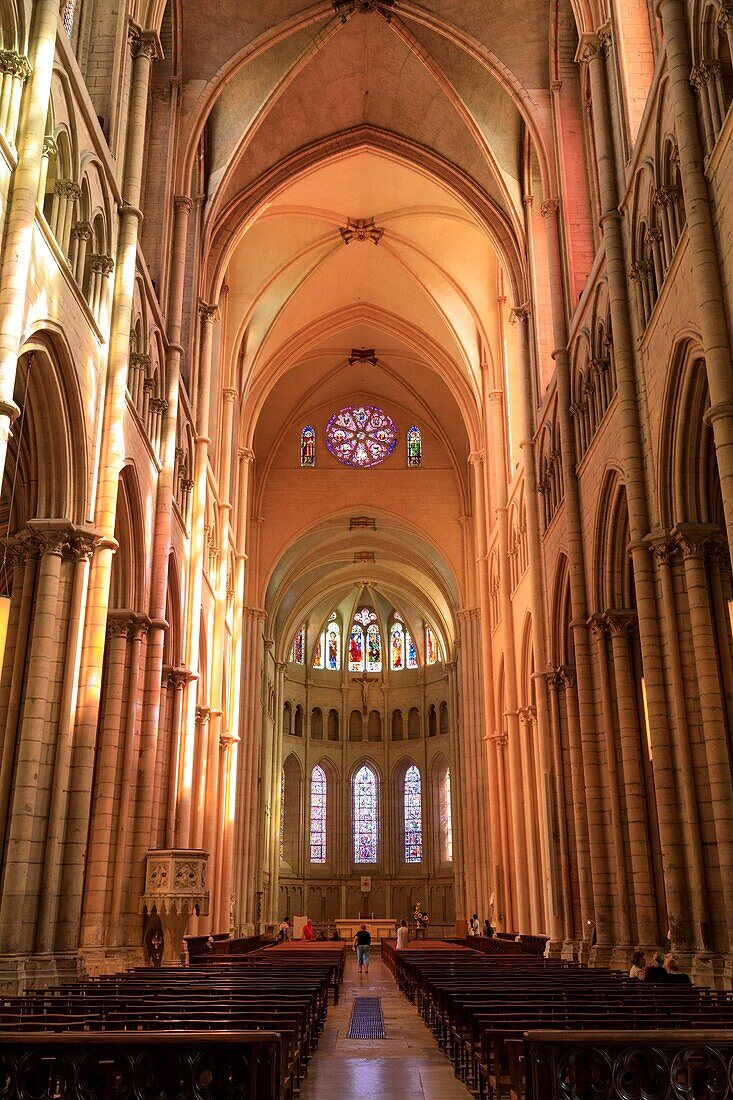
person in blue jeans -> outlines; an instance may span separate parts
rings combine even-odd
[[[364,923],[356,934],[354,938],[354,945],[357,956],[359,976],[363,972],[368,974],[369,962],[369,953],[371,942],[371,936]]]

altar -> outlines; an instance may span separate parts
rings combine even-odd
[[[351,919],[336,919],[335,923],[340,939],[349,942],[353,941],[355,935],[360,929],[363,923],[372,936],[372,943],[377,943],[384,939],[396,939],[396,921],[391,918],[356,918]]]

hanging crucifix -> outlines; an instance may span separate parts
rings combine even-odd
[[[379,679],[378,677],[371,677],[366,674],[360,677],[352,677],[353,682],[361,685],[362,701],[362,709],[364,714],[367,714],[368,708],[368,687],[372,682],[377,683]]]

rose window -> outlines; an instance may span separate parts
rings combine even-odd
[[[392,452],[396,446],[397,432],[394,422],[382,409],[373,406],[361,405],[344,407],[329,420],[325,431],[326,444],[331,454],[344,465],[363,468],[372,467],[384,461]]]

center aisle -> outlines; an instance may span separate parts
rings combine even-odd
[[[390,972],[381,961],[377,945],[372,950],[369,974],[359,978],[354,952],[348,952],[339,1005],[330,1008],[323,1035],[300,1096],[300,1100],[418,1100],[465,1100],[470,1094],[455,1077],[451,1064],[440,1052],[432,1034],[420,1018],[415,1007],[402,996]],[[355,996],[380,997],[387,1038],[382,1040],[349,1040],[347,1034]]]

